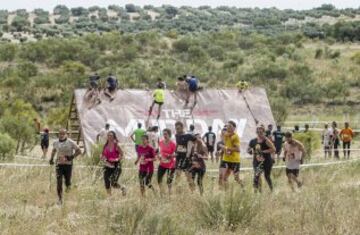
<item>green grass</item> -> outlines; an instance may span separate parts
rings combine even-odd
[[[52,171],[51,191],[49,187],[50,168],[26,168],[22,169],[2,168],[0,172],[2,187],[0,194],[0,228],[1,234],[36,234],[359,234],[360,228],[358,221],[360,214],[359,206],[360,200],[360,177],[358,173],[360,169],[360,161],[340,165],[303,169],[300,176],[304,179],[304,188],[293,194],[287,184],[284,169],[273,171],[275,191],[271,194],[265,186],[264,194],[254,194],[252,188],[252,172],[241,173],[241,177],[245,183],[245,189],[241,190],[238,185],[231,183],[228,192],[219,191],[217,185],[217,173],[206,174],[205,183],[205,193],[203,198],[197,193],[190,193],[184,178],[174,189],[174,194],[170,197],[162,197],[147,190],[146,198],[141,198],[138,186],[136,171],[125,170],[120,180],[128,188],[128,195],[124,198],[119,191],[115,191],[112,197],[107,198],[101,177],[93,171],[74,167],[73,190],[65,196],[65,204],[61,207],[56,205],[55,179]],[[125,165],[130,166],[133,161],[128,161]],[[154,178],[152,183],[158,188]],[[210,164],[209,168],[215,167]]]

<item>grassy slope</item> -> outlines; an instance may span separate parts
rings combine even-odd
[[[360,174],[360,161],[319,168],[304,169],[301,174],[306,185],[297,193],[292,193],[287,185],[284,170],[274,170],[273,174],[274,178],[275,192],[271,195],[266,188],[262,195],[253,194],[251,186],[251,172],[241,173],[247,188],[242,192],[237,185],[231,184],[231,190],[225,193],[217,189],[217,173],[208,173],[205,179],[205,195],[201,198],[198,193],[190,194],[183,179],[177,188],[176,193],[171,198],[155,196],[149,191],[145,199],[139,196],[136,172],[131,170],[124,170],[121,180],[128,189],[128,195],[124,198],[118,190],[107,200],[101,177],[96,177],[98,172],[74,167],[73,190],[65,196],[65,205],[61,208],[55,205],[56,198],[54,173],[52,173],[52,186],[49,192],[49,180],[50,168],[17,169],[3,168],[0,172],[0,179],[2,186],[0,193],[0,231],[4,234],[22,234],[24,230],[29,234],[221,234],[359,234],[360,228],[358,220],[360,214]],[[40,163],[33,160],[16,159],[15,162],[30,163]],[[125,167],[133,167],[132,161],[126,161]],[[216,169],[216,164],[209,164],[208,168]],[[251,161],[243,160],[244,165],[249,166]],[[155,177],[153,182],[157,189]]]
[[[345,78],[345,82],[351,82],[352,80],[359,79],[358,75],[351,73],[352,68],[357,66],[351,60],[351,58],[355,53],[360,52],[360,44],[356,43],[340,44],[337,43],[330,46],[322,42],[314,42],[312,43],[305,43],[302,55],[306,57],[306,61],[313,70],[315,74],[315,78],[319,81],[325,81],[330,79],[328,78],[339,78],[344,75],[344,71],[350,71]],[[347,121],[352,122],[353,126],[359,128],[360,126],[360,118],[359,105],[347,106],[349,105],[325,105],[321,103],[316,105],[313,104],[309,105],[293,105],[287,121],[331,121],[335,120],[340,122]],[[340,58],[336,63],[332,60],[327,60],[323,59],[319,60],[314,58],[316,48],[324,49],[327,45],[332,50],[339,50],[341,54]],[[351,87],[350,95],[347,100],[359,101],[359,89],[357,88]]]

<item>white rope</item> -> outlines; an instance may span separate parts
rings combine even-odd
[[[347,160],[330,162],[318,163],[310,163],[301,165],[301,168],[313,167],[322,166],[326,166],[338,164],[345,164],[351,162],[359,161],[360,159],[360,158],[356,158],[356,159]],[[46,164],[30,164],[10,163],[0,163],[1,168],[2,167],[52,167],[52,165]],[[97,169],[101,169],[104,167],[98,166],[77,165],[73,166],[80,169],[86,169],[90,168]],[[240,169],[242,170],[240,171],[249,171],[254,169],[251,167],[244,167]],[[274,166],[273,169],[275,169],[286,168],[285,164],[280,166]],[[207,169],[207,172],[218,172],[218,169]],[[138,168],[121,168],[124,170],[138,170]]]
[[[324,128],[309,128],[310,131],[315,131],[319,132],[324,131]],[[283,130],[292,130],[295,128],[293,127],[282,127]],[[360,129],[353,129],[353,132],[358,133],[360,132]],[[305,130],[305,128],[299,128],[299,133],[303,133],[303,130]]]
[[[317,121],[286,121],[283,123],[296,124],[300,123],[303,124],[328,124],[332,122],[333,121],[328,121],[321,120]],[[356,121],[354,120],[349,123],[359,123],[359,121]],[[336,121],[334,122],[341,123],[345,121],[343,121]]]
[[[322,166],[326,166],[339,164],[343,164],[351,162],[359,161],[360,159],[360,158],[358,158],[354,159],[341,161],[330,162],[320,163],[315,163],[303,164],[299,167],[304,168],[315,167]],[[240,168],[240,171],[252,171],[253,169],[253,167],[243,167],[245,168]],[[271,167],[274,169],[281,169],[286,168],[286,165],[280,165],[282,166],[277,166]],[[206,171],[209,172],[218,172],[218,169],[210,169]]]

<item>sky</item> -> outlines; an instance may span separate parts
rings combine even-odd
[[[69,7],[79,7],[77,6],[89,7],[95,5],[106,7],[112,4],[123,6],[128,3],[132,3],[141,6],[149,4],[156,6],[160,6],[164,4],[168,4],[176,6],[193,6],[195,7],[204,5],[208,5],[214,7],[222,5],[241,7],[258,7],[262,8],[271,7],[276,7],[280,9],[294,9],[298,10],[305,9],[309,9],[320,6],[325,3],[330,3],[334,5],[338,8],[360,8],[360,0],[292,0],[205,0],[135,0],[131,1],[111,0],[31,0],[0,0],[0,9],[14,10],[19,9],[23,9],[32,10],[36,8],[42,8],[48,10],[52,10],[57,4],[63,4]]]

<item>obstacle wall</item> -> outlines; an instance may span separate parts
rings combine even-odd
[[[229,120],[234,120],[237,124],[237,131],[241,138],[242,147],[242,151],[244,151],[250,139],[256,136],[255,129],[256,125],[254,117],[261,123],[266,124],[275,124],[267,96],[265,90],[261,88],[252,88],[240,94],[237,90],[215,89],[205,89],[199,92],[197,104],[192,113],[188,109],[184,108],[184,101],[175,93],[167,90],[165,94],[165,103],[163,106],[160,119],[156,121],[157,111],[157,106],[154,106],[153,115],[150,119],[149,124],[158,126],[162,129],[167,128],[174,130],[174,123],[179,120],[184,122],[188,126],[193,123],[196,128],[196,132],[205,133],[209,125],[213,126],[213,131],[218,134],[223,126]],[[80,120],[81,129],[85,144],[86,149],[90,150],[92,145],[95,141],[97,133],[103,128],[106,122],[110,123],[111,127],[115,130],[120,141],[129,143],[131,142],[129,137],[140,121],[144,127],[148,116],[148,109],[152,102],[152,92],[143,90],[118,90],[115,99],[111,102],[103,94],[101,95],[102,103],[94,107],[84,98],[86,91],[85,89],[80,89],[75,91],[75,98],[76,106]],[[192,104],[192,100],[190,100],[190,105]]]

